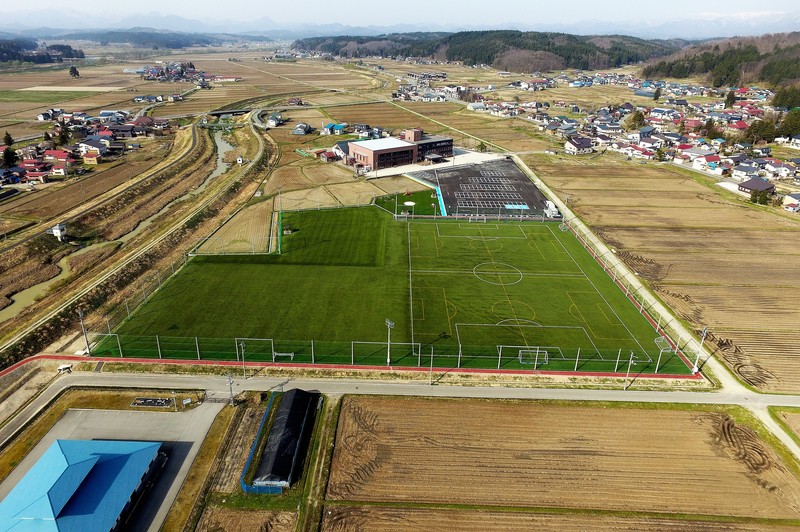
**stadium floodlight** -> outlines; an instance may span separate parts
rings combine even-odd
[[[90,345],[86,328],[84,322],[84,317],[82,309],[78,309],[78,313],[82,331],[84,337],[86,348],[86,354],[89,355],[91,354],[90,349]]]
[[[391,331],[395,325],[394,321],[386,318],[385,322],[387,327],[387,366],[391,366]]]
[[[631,368],[632,365],[636,365],[636,362],[633,361],[638,359],[637,358],[632,351],[631,351],[625,379],[623,387],[623,390],[627,390],[629,386],[628,381],[629,376]]]
[[[703,328],[701,336],[701,341],[693,367],[692,372],[693,374],[697,374],[699,371],[699,362],[701,354],[703,350],[703,346],[708,332],[708,328],[707,326]]]

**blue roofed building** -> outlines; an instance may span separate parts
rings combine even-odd
[[[71,532],[110,531],[120,526],[140,495],[147,480],[165,459],[160,442],[109,441],[105,440],[56,440],[45,452],[0,504],[0,531],[67,531]]]

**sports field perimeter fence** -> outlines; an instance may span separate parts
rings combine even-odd
[[[177,360],[216,361],[286,365],[284,364],[387,367],[404,367],[448,369],[517,370],[598,373],[623,373],[629,371],[637,373],[687,374],[686,365],[674,350],[631,351],[625,348],[607,350],[520,345],[469,345],[459,344],[364,341],[306,341],[265,338],[222,338],[126,335],[115,333],[88,331],[93,356]]]

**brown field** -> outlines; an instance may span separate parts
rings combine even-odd
[[[725,412],[559,405],[546,403],[410,398],[347,397],[343,402],[327,494],[328,500],[404,504],[457,504],[481,507],[556,508],[643,513],[680,514],[684,518],[701,515],[800,520],[800,481],[750,427],[738,424]],[[469,410],[468,416],[457,414]]]
[[[388,103],[374,103],[369,104],[328,108],[327,112],[337,121],[352,124],[360,123],[383,127],[385,129],[397,134],[401,130],[419,126],[428,133],[435,134],[446,131],[446,127],[434,123],[399,107]]]
[[[764,524],[750,524],[735,522],[722,522],[622,516],[512,512],[507,513],[485,510],[401,508],[373,506],[344,506],[328,505],[323,516],[322,530],[329,532],[362,531],[379,530],[384,532],[416,530],[423,531],[443,531],[480,532],[495,530],[526,532],[532,530],[581,530],[604,531],[638,530],[717,531],[753,531],[764,530]],[[776,527],[770,526],[769,530],[795,530],[794,526]]]
[[[327,187],[328,191],[333,195],[344,205],[363,205],[371,203],[373,198],[384,195],[384,192],[372,184],[368,181],[358,181],[351,183],[335,184]]]
[[[505,119],[467,110],[463,105],[452,103],[429,103],[410,102],[400,104],[409,109],[423,114],[431,119],[444,123],[452,129],[444,130],[442,134],[454,137],[456,145],[474,148],[477,142],[463,134],[472,135],[510,151],[541,151],[555,147],[549,140],[543,140],[532,122],[521,118]],[[557,150],[563,147],[563,143],[559,141]]]
[[[266,253],[269,249],[270,231],[273,209],[273,200],[269,199],[247,207],[243,209],[228,221],[205,242],[199,249],[199,253]]]
[[[786,295],[800,287],[800,274],[792,266],[800,256],[796,243],[800,234],[800,223],[779,210],[756,209],[739,199],[670,166],[649,164],[643,165],[610,159],[599,162],[531,156],[526,159],[534,169],[606,243],[615,248],[619,256],[646,281],[657,295],[697,331],[708,325],[715,339],[707,344],[746,382],[766,391],[796,392],[800,390],[800,353],[790,339],[796,331],[797,314],[791,301]]]
[[[337,207],[341,206],[340,202],[327,189],[327,187],[318,187],[298,190],[282,194],[281,200],[284,211]]]
[[[260,532],[264,531],[277,532],[291,532],[295,530],[296,515],[292,512],[282,512],[266,510],[233,510],[210,505],[204,512],[195,530],[206,532],[234,531],[241,532]]]

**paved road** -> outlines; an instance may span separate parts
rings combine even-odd
[[[717,391],[637,391],[620,389],[614,390],[543,388],[513,388],[486,386],[431,385],[405,381],[369,381],[350,379],[286,379],[271,377],[254,377],[245,380],[241,378],[234,379],[233,392],[257,390],[262,391],[297,388],[318,390],[330,395],[354,394],[509,399],[522,399],[697,404],[738,405],[749,409],[800,459],[800,448],[769,416],[767,406],[800,407],[800,396],[763,394],[756,393],[739,385]],[[219,376],[157,375],[103,373],[86,372],[64,375],[35,399],[11,422],[0,429],[0,447],[23,426],[25,421],[42,409],[59,393],[70,386],[107,386],[133,388],[194,389],[206,390],[210,398],[229,398],[228,378]]]

